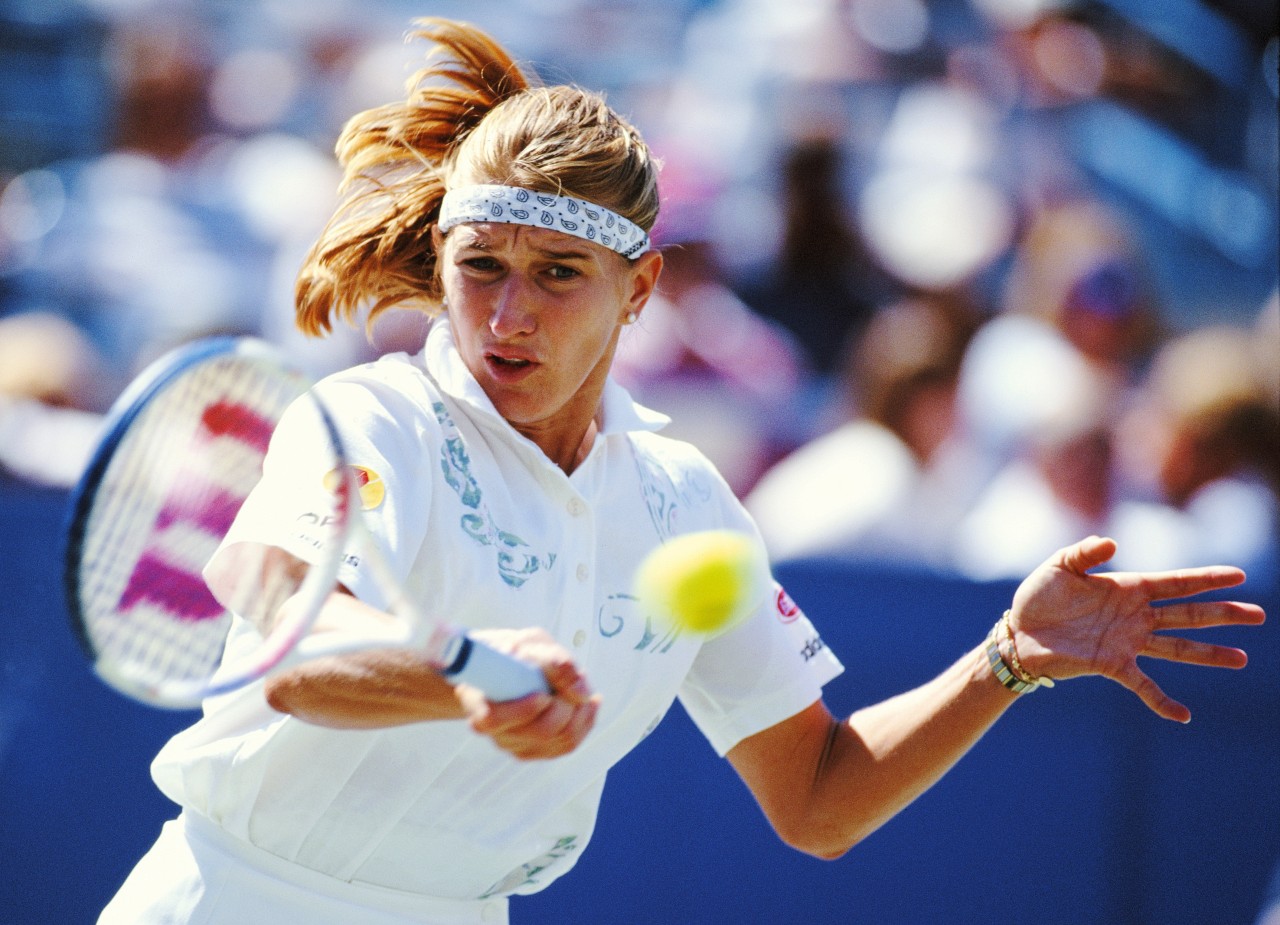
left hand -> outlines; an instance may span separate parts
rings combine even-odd
[[[592,730],[601,702],[569,653],[541,628],[477,631],[474,635],[501,651],[508,652],[540,668],[546,677],[551,692],[531,694],[518,700],[497,703],[489,700],[476,688],[463,684],[457,686],[456,693],[474,731],[491,739],[497,746],[520,760],[544,760],[565,755],[575,750]]]
[[[1257,605],[1235,602],[1182,602],[1154,608],[1153,602],[1181,598],[1238,585],[1246,578],[1239,568],[1216,566],[1155,573],[1087,573],[1115,555],[1116,542],[1094,536],[1061,550],[1035,570],[1019,587],[1014,597],[1010,619],[1022,665],[1033,675],[1059,679],[1088,675],[1106,676],[1131,690],[1158,716],[1185,723],[1190,720],[1190,710],[1167,695],[1138,665],[1139,656],[1213,667],[1242,668],[1248,659],[1242,650],[1160,633],[1165,630],[1185,630],[1216,626],[1262,624],[1266,615]]]

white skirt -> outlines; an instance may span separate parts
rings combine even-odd
[[[289,862],[227,834],[213,823],[194,814],[186,813],[165,825],[157,841],[137,865],[99,919],[97,925],[243,925],[247,922],[306,922],[311,925],[495,925],[508,924],[508,901],[502,898],[469,901],[433,898],[369,885],[347,883]]]

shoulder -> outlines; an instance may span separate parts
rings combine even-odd
[[[426,414],[439,396],[438,388],[415,359],[404,353],[387,354],[370,362],[334,373],[321,380],[315,387],[315,393],[333,410],[344,415],[358,413],[362,409],[381,409],[394,415],[407,415],[420,408]]]
[[[628,436],[639,464],[662,470],[674,480],[680,481],[692,477],[713,479],[723,481],[717,469],[707,456],[694,445],[689,442],[664,436],[658,433],[647,431],[633,431]]]
[[[395,353],[327,376],[314,386],[314,393],[329,411],[348,441],[361,433],[376,443],[389,439],[405,441],[417,445],[440,429],[435,409],[440,400],[439,389],[414,358],[402,353]]]
[[[682,530],[727,526],[743,529],[753,529],[737,497],[725,479],[704,453],[691,443],[650,432],[633,432],[629,435],[644,496],[657,520],[674,527],[677,516],[684,521]]]
[[[321,380],[316,387],[322,390],[340,389],[344,391],[358,389],[373,390],[380,389],[412,395],[434,386],[418,359],[401,352],[384,355],[374,360],[333,373]]]

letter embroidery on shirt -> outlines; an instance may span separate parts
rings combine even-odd
[[[659,540],[665,541],[677,533],[681,511],[711,500],[713,495],[709,486],[703,483],[699,474],[685,467],[677,459],[666,464],[657,448],[651,446],[643,448],[633,445],[633,452],[638,471],[641,493]],[[644,627],[634,647],[636,651],[648,650],[656,654],[668,653],[680,635],[679,630],[663,626],[640,612],[635,595],[621,591],[610,596],[596,617],[600,634],[606,638],[618,635],[632,618],[643,621]],[[681,473],[679,484],[672,476],[673,471]]]
[[[461,435],[443,403],[434,402],[432,407],[438,422],[443,428],[445,437],[441,450],[441,468],[446,482],[455,492],[464,506],[476,512],[464,514],[459,521],[464,533],[480,544],[497,549],[496,563],[500,576],[508,586],[519,588],[538,571],[551,568],[556,558],[554,553],[539,555],[520,537],[498,527],[483,500],[481,489],[470,471],[470,459]]]
[[[630,617],[644,621],[644,628],[640,638],[633,647],[635,651],[649,650],[656,654],[663,654],[669,651],[680,635],[679,628],[665,627],[650,618],[639,613],[638,599],[631,593],[616,593],[608,596],[597,614],[597,628],[601,636],[607,638],[616,637],[627,625]]]

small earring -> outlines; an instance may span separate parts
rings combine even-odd
[[[638,315],[634,312],[628,312],[625,317],[624,323],[629,325],[635,323],[638,319]]]

